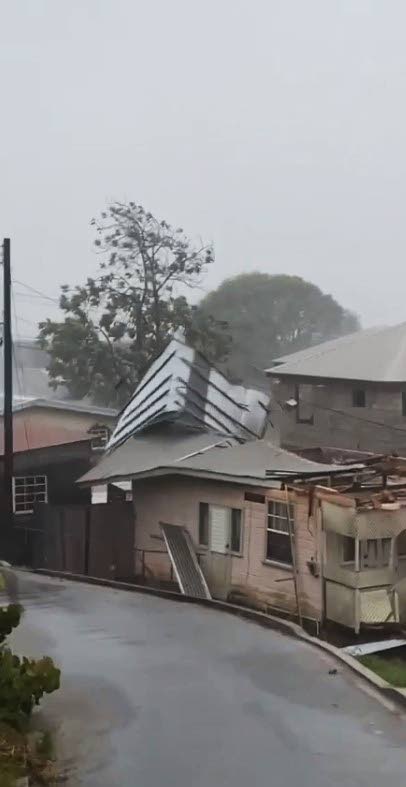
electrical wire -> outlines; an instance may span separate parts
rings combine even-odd
[[[301,400],[301,403],[312,407],[334,413],[342,416],[343,417],[359,421],[363,423],[381,427],[394,431],[406,434],[406,429],[401,427],[396,426],[355,415],[354,414],[320,405],[312,401],[305,400]],[[284,413],[286,413],[287,408],[285,403],[279,401],[279,400],[271,398],[270,404],[272,408],[272,402],[276,402]]]
[[[317,404],[311,401],[302,402],[313,407],[337,414],[343,417],[358,421],[367,424],[385,428],[397,432],[406,433],[406,429],[385,423],[362,417],[340,410]],[[17,284],[24,287],[37,297],[42,298],[58,305],[59,307],[59,299],[53,297],[23,282],[13,278],[13,283]],[[271,400],[271,407],[273,401],[276,401],[283,411],[285,412],[285,405],[276,399]],[[29,297],[22,293],[14,293],[17,295],[23,297]],[[29,321],[19,318],[23,322],[29,323]],[[254,368],[257,369],[253,364],[249,364]],[[15,312],[15,320],[17,316]],[[258,369],[258,371],[264,371]]]
[[[59,299],[51,296],[19,280],[13,279],[13,284],[17,284],[24,287],[32,293],[36,295],[36,296],[57,304],[59,307]],[[25,295],[22,293],[15,293],[19,295]]]
[[[22,322],[28,325],[32,325],[37,327],[35,328],[38,328],[38,323],[34,321],[30,320],[25,319],[27,318],[22,318],[21,316],[17,316],[17,318],[20,323]]]

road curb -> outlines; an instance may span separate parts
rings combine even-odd
[[[140,585],[54,570],[42,569],[26,572],[31,573],[120,590],[160,597],[179,602],[190,603],[208,608],[223,611],[245,619],[308,643],[327,653],[340,662],[344,664],[360,677],[372,685],[377,692],[387,700],[406,708],[406,691],[392,686],[359,662],[352,656],[331,644],[307,634],[298,624],[255,610],[215,599],[201,599],[177,593],[172,591]]]

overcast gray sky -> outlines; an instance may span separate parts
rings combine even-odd
[[[154,213],[215,244],[217,260],[205,282],[206,290],[216,286],[224,277],[248,270],[295,274],[307,278],[359,313],[365,325],[406,320],[406,224],[405,220],[406,170],[406,2],[400,0],[91,0],[1,0],[0,5],[0,233],[12,237],[14,277],[56,297],[60,283],[77,283],[97,268],[89,222],[111,199],[138,201]],[[28,290],[16,285],[20,332],[32,333],[34,321],[54,312],[53,303],[27,296]]]

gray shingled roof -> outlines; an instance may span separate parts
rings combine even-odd
[[[387,383],[393,382],[400,383],[406,382],[406,322],[392,327],[372,328],[332,340],[292,354],[275,359],[275,365],[266,370],[267,374],[275,377],[294,376],[325,379],[332,378]]]
[[[174,427],[165,427],[160,426],[159,431],[141,434],[128,440],[112,452],[105,455],[95,467],[78,480],[79,482],[93,485],[121,479],[173,474],[213,478],[235,482],[265,486],[273,479],[306,475],[326,475],[344,470],[343,466],[313,462],[284,450],[265,439],[241,444],[234,438],[229,438],[213,433],[180,432]]]

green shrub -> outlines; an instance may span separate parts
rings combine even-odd
[[[12,630],[18,626],[23,612],[22,606],[18,604],[10,604],[6,607],[0,607],[0,644],[3,643]]]
[[[55,667],[51,658],[45,657],[39,660],[32,660],[25,657],[20,658],[7,649],[2,649],[0,653],[0,720],[18,727],[22,726],[45,693],[51,693],[60,687],[60,671]]]
[[[19,624],[23,610],[20,605],[11,604],[6,607],[0,607],[0,651],[0,720],[17,728],[22,728],[30,716],[34,706],[38,704],[45,693],[50,693],[58,689],[60,684],[60,670],[56,668],[51,658],[46,657],[36,660],[24,657],[20,658],[3,645],[8,634]]]

